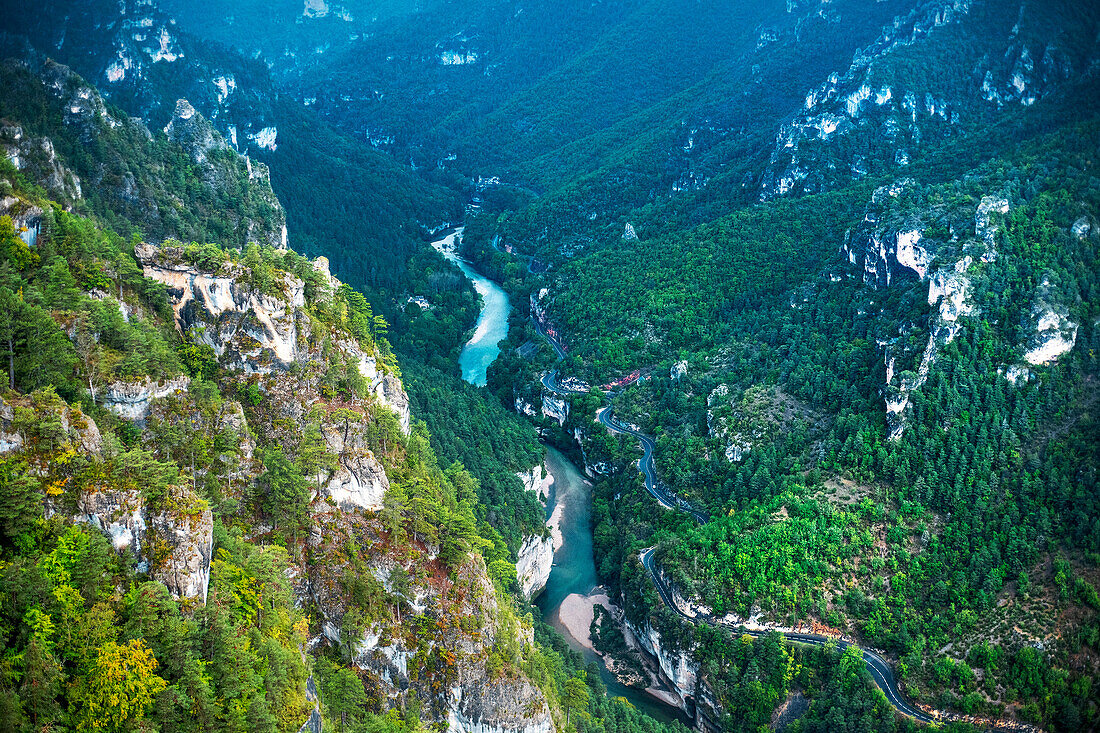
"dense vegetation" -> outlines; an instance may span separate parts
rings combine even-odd
[[[350,340],[394,370],[384,321],[361,295],[346,286],[334,291],[322,273],[295,252],[247,247],[241,252],[209,244],[178,245],[171,256],[204,272],[238,273],[242,285],[279,298],[291,276],[302,279],[311,327],[307,350],[324,358],[300,364],[278,378],[261,379],[224,368],[209,345],[176,332],[163,286],[143,277],[133,253],[134,244],[89,218],[66,212],[5,161],[0,161],[4,193],[44,213],[37,244],[29,248],[8,218],[0,219],[0,332],[7,371],[0,409],[4,432],[21,441],[0,460],[1,655],[0,726],[7,730],[141,730],[296,731],[309,715],[305,678],[312,673],[321,692],[325,726],[344,731],[420,731],[422,715],[438,716],[435,707],[388,710],[387,697],[349,665],[356,646],[333,644],[303,656],[306,640],[318,636],[319,609],[299,605],[290,579],[312,553],[303,540],[317,529],[349,567],[333,570],[347,599],[341,633],[354,640],[371,624],[389,624],[427,645],[409,666],[425,679],[441,674],[429,645],[452,624],[485,623],[457,615],[416,614],[398,586],[388,593],[366,569],[379,557],[417,556],[425,545],[439,548],[437,558],[421,558],[405,584],[464,577],[469,563],[485,562],[510,640],[491,649],[488,667],[496,675],[526,674],[576,731],[660,731],[665,728],[604,693],[598,675],[549,628],[539,624],[538,645],[521,644],[518,628],[532,621],[513,610],[515,586],[513,532],[536,527],[541,512],[513,474],[536,460],[531,432],[499,408],[479,401],[467,385],[423,385],[424,400],[458,400],[502,426],[500,453],[523,456],[519,464],[495,463],[454,435],[455,453],[475,456],[482,471],[501,480],[485,488],[457,461],[442,467],[421,424],[406,438],[390,410],[373,403],[358,370],[329,347],[331,335]],[[150,529],[144,564],[129,549],[118,553],[100,530],[70,518],[85,495],[123,496],[187,522],[213,510],[213,553],[207,597],[175,600],[157,577],[171,538]],[[313,477],[335,463],[321,430],[364,422],[369,450],[384,462],[391,484],[382,510],[352,534],[310,504]],[[110,382],[190,376],[190,387],[157,402],[143,426],[121,419],[103,407],[102,388]],[[297,424],[285,419],[286,400],[312,390],[338,409],[315,403]],[[234,414],[246,418],[249,429],[242,433]],[[479,494],[498,503],[480,506]]]
[[[292,244],[332,259],[335,272],[362,289],[390,325],[414,404],[431,431],[413,433],[412,474],[431,488],[400,484],[395,496],[446,507],[432,518],[460,527],[456,557],[478,546],[500,588],[509,586],[507,561],[521,533],[539,525],[538,509],[513,478],[537,453],[531,432],[506,415],[519,400],[540,407],[539,376],[554,360],[533,331],[520,312],[488,381],[493,407],[454,376],[453,356],[477,309],[470,287],[425,246],[424,228],[459,216],[456,203],[478,176],[504,176],[513,186],[480,181],[481,214],[467,223],[467,252],[521,304],[547,287],[546,305],[568,348],[564,372],[600,384],[639,368],[650,379],[615,396],[615,410],[655,437],[660,477],[714,518],[701,528],[680,514],[654,511],[633,467],[637,446],[591,425],[599,393],[574,397],[562,439],[580,428],[587,460],[617,467],[594,488],[593,515],[598,570],[635,623],[656,622],[664,637],[694,647],[734,729],[766,725],[777,703],[796,690],[815,700],[794,729],[904,728],[875,695],[857,694],[853,659],[688,630],[661,607],[636,559],[640,548],[657,545],[659,564],[682,592],[718,613],[825,624],[886,650],[907,693],[936,707],[1022,719],[1059,731],[1096,726],[1100,704],[1092,682],[1100,669],[1097,381],[1097,243],[1096,8],[1075,3],[800,3],[708,7],[676,2],[562,3],[517,11],[510,3],[386,5],[368,31],[334,35],[331,51],[297,59],[271,27],[282,26],[253,2],[221,11],[241,14],[241,26],[200,18],[204,32],[261,51],[299,101],[275,101],[262,62],[242,63],[224,49],[194,42],[189,60],[207,53],[234,68],[250,103],[207,104],[238,124],[278,121],[279,150],[261,153],[288,210]],[[34,273],[18,327],[20,391],[53,384],[69,402],[81,397],[92,364],[68,338],[56,337],[38,363],[27,345],[69,301],[55,283],[65,273],[20,247],[14,231],[2,236],[14,267]],[[289,547],[307,526],[302,507],[307,472],[326,459],[311,449],[324,420],[311,417],[282,453],[269,445],[282,438],[259,380],[233,380],[225,397],[241,400],[251,425],[271,425],[260,493],[242,505],[273,519]],[[76,310],[109,323],[94,362],[109,377],[190,373],[216,382],[201,350],[74,295]],[[503,667],[545,666],[546,689],[577,729],[651,728],[613,700],[539,629],[542,651],[501,651]],[[926,277],[893,265],[890,286],[865,284],[860,246],[918,230],[940,276],[960,262],[973,307],[949,338]],[[416,728],[416,714],[376,719],[334,657],[319,677],[341,726]],[[1044,313],[1074,324],[1074,348],[1052,364],[1022,365]],[[121,105],[145,114],[151,93],[184,97],[188,74],[173,76],[161,64],[143,90],[116,92]],[[223,516],[238,509],[219,478],[233,473],[200,460],[202,490]],[[1010,205],[988,240],[974,226],[982,199],[1003,197]],[[331,395],[354,396],[358,386],[346,364],[324,376]],[[898,421],[882,407],[912,384],[899,440],[886,438]],[[331,18],[300,20],[311,40],[340,25]],[[68,268],[85,290],[96,269],[78,258]],[[383,147],[422,169],[413,175],[367,146]],[[202,237],[232,243],[228,232],[185,220]],[[166,455],[179,465],[195,450],[182,436]],[[324,128],[311,106],[357,141]],[[80,223],[56,213],[57,231]],[[148,357],[126,359],[133,343]],[[137,440],[119,425],[119,441]]]
[[[937,316],[923,301],[928,285],[904,278],[884,291],[827,276],[846,272],[831,237],[863,216],[844,196],[869,198],[862,188],[752,208],[697,230],[691,247],[673,238],[628,242],[566,262],[554,308],[570,339],[569,367],[584,374],[615,374],[611,359],[626,357],[625,365],[653,366],[654,379],[617,397],[615,407],[657,437],[659,472],[673,488],[705,506],[715,519],[701,527],[673,516],[646,521],[644,512],[609,499],[631,485],[639,505],[651,501],[631,471],[597,490],[594,514],[598,568],[613,584],[634,573],[632,551],[660,539],[663,561],[680,587],[715,611],[746,616],[759,611],[785,624],[810,619],[846,630],[899,656],[897,671],[909,691],[939,706],[994,715],[1016,705],[1020,717],[1067,730],[1088,724],[1098,707],[1088,680],[1097,654],[1096,574],[1097,426],[1095,422],[1097,239],[1070,231],[1082,214],[1100,208],[1091,167],[1097,153],[1095,124],[1039,139],[953,183],[921,187],[896,201],[879,222],[922,227],[942,256],[951,257],[956,240],[941,232],[972,232],[974,211],[989,191],[1006,192],[1011,204],[995,242],[997,257],[971,270],[971,300],[979,312],[948,345],[940,344],[927,380],[914,394],[901,440],[888,441],[882,405],[883,343],[888,343],[904,380],[914,376]],[[1051,365],[1032,366],[1027,382],[1013,383],[1002,375],[1032,344],[1037,312],[1062,308],[1079,326],[1074,349]],[[635,448],[625,441],[594,436],[589,457],[624,460]],[[511,375],[495,371],[498,391],[525,389],[512,379],[531,367],[513,358]],[[583,426],[593,406],[574,399],[572,425]],[[1040,656],[1033,645],[1057,632],[1062,638]],[[1023,668],[1039,659],[1046,669],[1025,683]],[[679,357],[687,370],[675,380],[665,375]],[[769,221],[757,234],[736,221]],[[697,264],[680,272],[667,264],[694,258]],[[741,446],[738,459],[724,455],[729,445]]]
[[[537,441],[534,431],[529,425],[494,401],[484,399],[482,392],[452,375],[425,367],[412,360],[405,362],[403,377],[408,389],[414,414],[423,415],[433,439],[433,446],[444,461],[459,461],[479,479],[479,511],[483,513],[481,517],[503,535],[513,552],[517,551],[524,536],[541,534],[545,525],[545,511],[536,496],[526,490],[516,475],[541,462],[544,449]]]
[[[16,128],[27,138],[45,138],[65,163],[65,171],[57,178],[69,178],[50,192],[65,205],[100,215],[117,232],[139,231],[151,238],[175,237],[188,241],[216,241],[238,249],[250,241],[278,240],[283,214],[270,192],[253,184],[244,161],[232,151],[213,151],[207,173],[178,145],[171,143],[162,131],[153,136],[143,123],[133,120],[116,108],[107,108],[96,93],[81,97],[89,88],[82,79],[63,67],[48,61],[36,72],[10,59],[0,65],[0,118],[19,121],[19,127],[5,130],[1,143],[16,147]],[[45,181],[57,163],[41,144],[27,145],[36,159],[29,161],[30,170]],[[81,113],[73,114],[66,107],[77,100]],[[73,174],[83,185],[72,183]]]

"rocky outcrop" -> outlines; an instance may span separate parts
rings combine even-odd
[[[186,391],[190,383],[190,377],[182,376],[165,382],[154,382],[148,378],[140,382],[117,382],[109,384],[105,389],[103,395],[103,405],[123,419],[134,421],[143,420],[149,413],[153,400],[165,397],[174,393]]]
[[[523,484],[525,489],[530,492],[534,492],[536,496],[540,498],[540,501],[544,501],[543,497],[548,496],[550,487],[554,484],[554,477],[547,468],[544,461],[526,472],[520,472],[516,474]]]
[[[628,645],[644,651],[652,661],[656,663],[659,681],[672,692],[672,698],[666,700],[686,711],[689,710],[689,699],[695,699],[699,672],[699,666],[688,651],[677,649],[670,649],[659,633],[648,620],[640,627],[627,620],[623,624]]]
[[[863,281],[875,287],[887,287],[902,272],[907,270],[917,274],[920,279],[925,279],[933,256],[919,244],[922,234],[920,230],[894,231],[883,234],[872,228],[868,231],[859,231],[841,248],[852,264],[863,265]],[[876,221],[872,218],[865,218],[864,224],[873,226]]]
[[[77,509],[73,516],[74,520],[85,522],[97,528],[111,539],[112,545],[116,551],[132,550],[135,556],[140,557],[148,525],[145,516],[144,500],[139,490],[131,491],[100,491],[83,493],[78,498]]]
[[[240,265],[225,264],[218,272],[206,272],[183,260],[183,248],[173,247],[160,248],[142,243],[135,250],[135,254],[146,276],[166,285],[178,330],[212,347],[223,364],[228,368],[251,372],[268,373],[275,367],[287,368],[299,355],[299,323],[304,322],[305,290],[303,280],[285,273],[281,297],[263,293],[248,284],[249,276]]]
[[[498,733],[550,733],[553,729],[549,708],[541,692],[521,673],[503,673],[489,663],[497,648],[504,643],[531,643],[533,630],[527,625],[517,629],[501,622],[502,614],[484,564],[478,556],[471,556],[463,565],[446,573],[435,557],[412,548],[409,555],[399,558],[365,541],[379,531],[372,518],[354,514],[344,516],[316,515],[319,526],[310,539],[313,561],[304,571],[306,582],[299,586],[321,613],[323,633],[329,641],[349,647],[354,666],[363,678],[377,684],[387,707],[404,705],[411,696],[422,702],[421,719],[445,724],[450,731],[494,731]],[[431,621],[412,633],[396,619],[378,621],[366,629],[355,629],[355,639],[342,638],[348,633],[344,617],[347,607],[341,579],[352,569],[345,553],[328,550],[352,539],[361,551],[363,566],[408,616],[415,614]],[[435,663],[436,659],[452,660],[446,664]]]
[[[233,187],[244,172],[252,193],[264,203],[271,214],[263,223],[253,219],[236,223],[244,228],[246,242],[285,249],[287,242],[285,212],[271,188],[269,171],[266,165],[246,157],[242,158],[234,151],[220,133],[185,99],[179,99],[176,104],[173,116],[164,130],[170,140],[180,145],[202,173],[204,183],[217,190]]]
[[[21,433],[15,429],[14,424],[15,413],[13,407],[0,396],[0,454],[18,451],[24,446],[24,439]]]
[[[562,397],[553,393],[544,390],[542,396],[542,404],[541,413],[547,417],[557,421],[562,427],[569,415],[569,403]]]
[[[322,733],[323,729],[323,721],[320,709],[320,700],[313,677],[311,674],[307,679],[305,693],[306,701],[313,704],[306,722],[299,728],[299,733]]]
[[[0,200],[0,216],[6,216],[11,218],[14,231],[28,246],[32,247],[36,246],[38,237],[41,232],[46,213],[42,208],[28,203],[23,199],[13,196],[2,196]]]
[[[1068,310],[1051,303],[1041,302],[1033,311],[1031,317],[1034,324],[1032,337],[1025,345],[1024,360],[1033,366],[1052,363],[1072,349],[1076,342],[1079,325],[1069,318]]]
[[[411,416],[409,406],[409,399],[400,380],[392,375],[384,373],[378,368],[378,362],[376,358],[362,353],[356,344],[348,342],[341,342],[342,346],[350,353],[358,356],[360,374],[368,381],[374,395],[379,402],[389,407],[398,417],[402,430],[408,435],[411,430]]]
[[[460,674],[459,684],[451,690],[453,703],[447,714],[448,733],[551,733],[554,729],[552,720],[539,691],[527,679],[505,680],[486,685],[482,680],[464,679]],[[528,706],[535,701],[542,703],[542,709],[532,713]]]
[[[391,485],[383,467],[367,447],[364,433],[358,426],[343,428],[339,426],[326,426],[323,431],[327,449],[338,457],[338,467],[329,476],[322,478],[323,484],[319,495],[343,511],[350,511],[357,508],[374,511],[382,508],[384,495]]]
[[[548,580],[553,566],[554,548],[552,537],[543,537],[527,536],[521,545],[516,562],[517,577],[525,597],[530,600],[544,588]]]
[[[898,16],[881,28],[879,36],[856,54],[848,68],[830,73],[817,86],[806,90],[804,108],[778,131],[769,165],[761,182],[760,200],[766,200],[792,192],[823,190],[831,180],[849,180],[867,175],[870,166],[906,165],[910,156],[904,147],[896,147],[893,155],[881,155],[873,161],[859,152],[880,144],[882,140],[920,142],[922,126],[953,123],[959,121],[961,108],[929,92],[922,94],[894,89],[876,73],[877,62],[927,38],[940,26],[958,22],[968,14],[971,0],[944,0],[918,4],[906,14]],[[851,138],[859,136],[862,145],[853,144]],[[844,145],[830,142],[847,137]],[[829,157],[823,160],[824,150],[829,151]]]
[[[519,550],[516,563],[517,576],[525,597],[530,599],[537,595],[545,586],[552,570],[554,553],[556,549],[553,537],[526,536]],[[543,462],[526,472],[518,472],[517,476],[523,484],[526,491],[533,492],[540,502],[546,503],[555,479]]]
[[[81,198],[83,194],[79,177],[65,166],[57,155],[51,140],[46,137],[34,137],[26,135],[20,125],[5,124],[0,127],[0,150],[12,163],[21,172],[44,187],[52,198],[64,202],[68,205]]]
[[[973,237],[965,236],[960,228],[948,227],[949,237],[926,238],[924,217],[931,217],[935,209],[926,198],[927,194],[910,179],[903,179],[876,190],[863,220],[846,238],[842,252],[851,264],[861,269],[864,282],[876,289],[895,285],[899,273],[909,271],[928,284],[927,301],[932,310],[929,320],[926,346],[910,368],[899,367],[915,357],[897,350],[898,339],[882,341],[886,374],[884,397],[889,436],[895,441],[902,436],[911,393],[923,385],[942,348],[955,339],[965,318],[977,315],[978,309],[972,298],[972,270],[997,260],[997,236],[1004,216],[1009,210],[1009,200],[999,195],[984,195],[973,213]],[[1053,350],[1061,348],[1063,342],[1052,338]],[[961,210],[954,221],[963,218]]]
[[[156,541],[162,543],[167,552],[162,562],[151,568],[152,576],[164,583],[176,598],[200,598],[205,603],[209,586],[213,544],[213,516],[205,502],[189,492],[182,492],[173,498],[170,509],[164,509],[149,518],[149,529]]]
[[[914,183],[908,179],[903,179],[877,189],[861,223],[846,235],[841,251],[851,264],[861,268],[863,281],[875,288],[889,287],[902,273],[913,273],[922,281],[926,279],[935,256],[935,245],[922,244],[924,224],[916,216],[895,213],[892,209],[904,207],[904,202],[912,195]]]
[[[179,99],[176,104],[174,114],[164,131],[170,140],[180,145],[196,164],[213,169],[209,165],[211,152],[229,151],[229,146],[222,136],[214,128],[186,99]]]
[[[325,358],[315,343],[311,347],[312,330],[309,316],[305,310],[305,287],[302,280],[288,273],[282,273],[281,292],[277,295],[261,292],[250,284],[250,276],[240,264],[225,262],[217,270],[209,271],[187,261],[182,248],[140,244],[135,249],[135,255],[141,264],[145,275],[165,285],[179,331],[193,340],[211,347],[222,366],[234,371],[265,375],[284,373],[295,363],[319,362]],[[357,342],[344,337],[334,344],[358,369],[376,400],[395,412],[403,432],[408,434],[412,428],[408,397],[397,377],[380,367],[377,355],[366,353]],[[333,291],[342,285],[328,271],[328,261],[322,258],[314,265],[328,280]]]
[[[76,511],[71,515],[74,521],[84,522],[94,526],[109,537],[116,551],[131,551],[139,561],[138,570],[147,571],[154,579],[162,581],[176,599],[198,599],[205,603],[209,584],[213,544],[213,516],[208,506],[187,488],[174,487],[160,510],[151,511],[140,490],[109,490],[84,492],[77,499]],[[47,516],[63,512],[60,506],[47,502]]]
[[[90,86],[69,68],[48,60],[43,66],[41,77],[48,91],[61,101],[65,124],[78,128],[82,141],[89,142],[98,135],[102,126],[113,128],[119,127],[123,122],[114,118],[109,112],[102,98],[97,91]]]
[[[886,354],[888,379],[885,398],[888,433],[891,440],[900,440],[906,427],[905,413],[910,401],[910,394],[923,385],[941,349],[953,341],[962,326],[960,318],[976,314],[976,309],[970,299],[970,280],[968,271],[973,262],[971,257],[965,256],[954,264],[952,268],[937,271],[930,280],[928,298],[929,305],[935,308],[930,320],[930,335],[916,370],[900,372],[896,385],[893,379],[895,370],[894,360],[888,348]]]
[[[56,440],[63,440],[74,449],[96,458],[101,457],[103,449],[103,440],[97,425],[77,408],[70,407],[59,400],[53,405],[36,405],[31,399],[15,397],[10,403],[0,396],[0,454],[15,452],[27,448],[27,444],[36,442],[35,436],[30,436],[29,442],[26,431],[35,429],[37,425],[16,425],[16,408],[22,408],[34,411],[33,423],[42,423],[39,413],[44,410],[50,410],[58,428],[57,438],[51,437],[48,442],[56,445]]]

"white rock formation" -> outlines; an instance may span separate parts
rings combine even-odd
[[[516,562],[517,577],[525,597],[529,600],[545,587],[553,565],[554,545],[551,537],[543,537],[527,536],[521,545]]]
[[[569,414],[569,404],[564,398],[548,391],[544,391],[542,397],[542,414],[557,421],[563,426]]]
[[[1072,349],[1076,341],[1079,326],[1070,319],[1067,313],[1054,311],[1053,306],[1047,305],[1037,315],[1036,333],[1024,355],[1024,360],[1033,366],[1052,363]]]
[[[368,382],[375,397],[382,404],[387,406],[397,415],[403,432],[407,435],[411,432],[411,417],[408,397],[399,379],[380,370],[376,358],[362,353],[357,344],[341,340],[340,345],[350,353],[359,355],[359,370],[361,374]]]
[[[678,651],[669,650],[659,634],[648,621],[641,630],[628,621],[625,625],[628,632],[628,641],[632,640],[657,663],[662,680],[674,690],[677,704],[683,709],[687,708],[686,699],[695,695],[699,667],[690,654],[682,650]]]
[[[1095,228],[1089,216],[1081,216],[1073,223],[1071,230],[1072,234],[1079,239],[1085,239]]]
[[[534,492],[537,498],[549,494],[549,491],[554,482],[554,477],[546,467],[545,463],[540,463],[527,472],[520,472],[516,474],[523,484],[525,489],[530,492]]]
[[[898,232],[896,236],[896,258],[899,264],[912,270],[923,280],[927,274],[929,266],[933,258],[931,254],[919,245],[922,235],[921,230],[912,230],[914,231]]]
[[[109,384],[104,391],[102,400],[105,407],[124,419],[133,421],[142,420],[148,415],[152,401],[174,393],[186,391],[190,384],[190,377],[182,376],[165,382],[154,382],[148,378],[140,382],[117,382]]]
[[[153,578],[164,583],[175,598],[196,598],[205,603],[208,589],[213,542],[213,522],[211,510],[186,487],[171,488],[173,495],[172,508],[151,515],[140,491],[95,491],[81,493],[73,519],[94,526],[109,537],[116,551],[130,550],[140,561],[139,568],[149,570]],[[149,559],[144,553],[153,535],[168,552],[155,567],[149,568]],[[59,513],[61,508],[47,502],[46,511],[47,517]]]
[[[211,346],[219,358],[228,357],[228,365],[249,372],[270,372],[272,367],[259,357],[265,351],[284,368],[296,359],[298,347],[298,332],[295,311],[305,306],[304,283],[294,276],[286,275],[284,297],[279,298],[261,293],[241,282],[244,273],[220,274],[201,272],[191,265],[169,256],[160,256],[161,250],[152,245],[142,244],[135,249],[135,255],[141,264],[145,275],[167,286],[177,326],[183,334],[195,327],[197,340]]]
[[[249,134],[249,136],[259,148],[274,151],[277,149],[277,128],[273,126],[267,126],[255,133]]]
[[[343,511],[350,511],[357,508],[372,511],[382,509],[384,496],[390,485],[383,467],[367,447],[363,432],[355,426],[345,430],[338,426],[326,426],[323,431],[327,449],[338,457],[338,467],[330,474],[321,476],[320,496],[329,500]],[[313,484],[316,495],[317,476]]]

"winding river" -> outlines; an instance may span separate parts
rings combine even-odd
[[[562,603],[571,596],[588,596],[599,585],[594,561],[591,519],[591,486],[577,467],[559,451],[549,446],[545,464],[555,480],[547,503],[547,520],[558,526],[562,541],[554,556],[554,565],[545,587],[535,601],[545,620],[557,629],[572,648],[582,653],[587,661],[596,663],[609,695],[624,697],[637,708],[664,722],[676,719],[690,725],[688,718],[677,708],[661,703],[643,692],[623,685],[606,667],[602,659],[591,649],[587,638],[577,639],[562,622],[560,614]],[[484,302],[473,334],[462,350],[459,361],[463,379],[478,386],[486,384],[486,370],[499,353],[498,343],[506,337],[510,304],[507,294],[495,283],[482,275],[457,256],[456,249],[463,230],[457,229],[431,244],[471,280]]]
[[[483,306],[476,323],[474,332],[463,348],[459,357],[459,364],[463,379],[476,386],[485,386],[488,367],[500,353],[499,343],[507,337],[509,312],[511,308],[508,296],[500,286],[477,272],[457,254],[457,248],[461,240],[463,229],[459,227],[431,245],[447,259],[455,264],[472,283],[481,297]]]

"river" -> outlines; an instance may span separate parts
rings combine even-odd
[[[554,478],[547,506],[548,521],[556,522],[560,529],[562,542],[554,557],[554,565],[545,588],[535,600],[545,620],[558,630],[572,648],[582,653],[587,661],[596,663],[609,696],[625,698],[637,708],[663,722],[670,722],[675,719],[691,727],[691,722],[679,709],[663,704],[642,691],[623,685],[606,667],[601,657],[590,648],[588,640],[575,638],[562,621],[560,614],[563,601],[572,594],[589,595],[599,584],[594,561],[591,516],[591,485],[573,463],[557,449],[549,447],[545,464]]]
[[[500,286],[479,273],[457,255],[457,247],[461,239],[463,228],[458,228],[439,240],[433,242],[432,246],[460,269],[467,278],[471,280],[482,301],[483,306],[476,323],[474,332],[460,353],[459,364],[463,379],[476,386],[485,386],[488,367],[500,353],[499,343],[507,337],[509,312],[511,308],[508,296]]]
[[[664,722],[676,719],[690,726],[690,721],[679,709],[663,704],[642,691],[622,685],[607,669],[602,660],[589,646],[588,640],[575,638],[562,622],[559,613],[564,600],[572,594],[588,595],[599,585],[594,561],[591,519],[591,486],[573,463],[557,449],[547,448],[546,466],[555,479],[547,504],[547,520],[556,522],[563,541],[554,556],[554,564],[546,586],[535,601],[545,620],[560,632],[572,648],[583,653],[586,660],[596,662],[609,695],[624,697],[637,708]],[[486,384],[486,370],[499,353],[498,343],[507,336],[508,320],[511,306],[507,294],[495,283],[479,273],[457,255],[456,249],[462,233],[461,227],[431,244],[459,268],[473,283],[484,303],[474,333],[461,351],[459,362],[463,379],[477,386]]]

